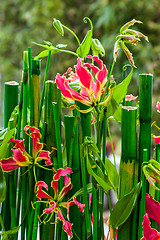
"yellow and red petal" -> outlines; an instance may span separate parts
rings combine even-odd
[[[13,153],[13,158],[17,163],[19,166],[30,166],[28,165],[32,163],[30,162],[28,157],[26,157],[20,149],[12,149]]]
[[[150,224],[151,224],[148,218],[148,216],[149,215],[145,214],[143,220],[143,238],[142,236],[141,240],[160,240],[160,233],[156,230],[152,228],[151,228]]]
[[[55,212],[57,212],[57,203],[53,201],[52,201],[49,203],[51,206],[45,209],[44,212],[44,213],[48,214],[54,211]]]
[[[36,189],[37,195],[36,194],[37,198],[41,199],[44,198],[51,200],[52,200],[52,197],[44,191],[42,190],[42,186],[43,187],[48,190],[48,185],[43,181],[39,181],[36,183],[37,191]]]
[[[14,170],[20,167],[20,165],[18,165],[18,163],[11,157],[9,158],[0,160],[0,164],[2,168],[3,171],[5,172],[9,172]]]
[[[81,95],[71,88],[68,84],[68,80],[66,80],[64,76],[60,76],[60,74],[57,74],[56,78],[56,82],[59,89],[60,89],[63,96],[70,101],[78,101],[86,105],[90,105],[90,103],[89,99]]]
[[[57,216],[58,219],[59,217],[60,221],[62,221],[63,226],[63,230],[72,238],[73,236],[73,232],[72,234],[71,228],[73,224],[65,220],[63,216],[61,211],[58,211]]]
[[[45,164],[48,165],[52,165],[52,164],[50,156],[50,152],[49,151],[41,150],[38,157],[36,158],[35,163],[37,163],[37,161],[41,160],[45,160]]]
[[[51,185],[51,186],[53,189],[56,196],[58,196],[58,181],[56,180],[57,181],[52,180]]]
[[[67,209],[72,205],[77,205],[80,211],[83,212],[84,210],[85,204],[83,204],[77,201],[75,197],[74,196],[73,201],[71,201],[67,203],[68,202],[64,203],[64,205]]]
[[[15,138],[13,137],[7,142],[9,143],[10,142],[14,142],[14,146],[16,149],[20,149],[24,155],[28,156],[30,155],[26,152],[24,144],[24,140],[13,139]]]
[[[82,65],[82,59],[78,58],[77,61],[77,65],[75,67],[77,75],[79,78],[79,82],[80,86],[84,87],[90,96],[89,92],[90,92],[92,87],[93,77],[89,71]]]
[[[148,217],[154,220],[160,225],[160,203],[154,200],[152,196],[146,193],[145,198],[145,210],[148,215]]]
[[[71,179],[67,176],[65,174],[64,179],[64,186],[61,191],[58,197],[58,200],[61,201],[68,192],[72,189],[72,186]]]
[[[58,181],[59,180],[61,176],[66,176],[64,175],[71,174],[73,172],[71,168],[64,168],[66,169],[60,168],[60,170],[59,168],[53,178],[53,180]]]

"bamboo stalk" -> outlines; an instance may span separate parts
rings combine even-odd
[[[33,90],[32,75],[32,60],[31,53],[31,49],[32,48],[28,47],[28,62],[29,66],[28,64],[29,69],[28,67],[29,73],[29,90],[28,92],[29,96],[28,94],[29,99],[30,113],[30,126],[33,126],[34,121],[33,118],[34,114],[34,110],[32,109],[34,109],[33,102]]]
[[[40,75],[41,61],[39,60],[32,59],[32,78],[33,94],[33,125],[38,128],[39,124],[39,112],[40,96]]]
[[[121,158],[120,169],[120,183],[119,198],[120,200],[123,196],[131,191],[134,185],[134,176],[135,164],[137,156],[137,147],[136,126],[136,120],[137,108],[135,107],[131,107],[125,106],[127,107],[122,107],[122,117],[121,128],[122,148]],[[131,215],[126,222],[121,226],[118,232],[118,240],[131,239],[132,234],[132,230],[133,224],[131,220]],[[132,239],[135,240],[135,238]]]
[[[151,125],[152,105],[152,89],[153,79],[153,75],[149,74],[140,74],[139,77],[139,114],[140,126],[139,145],[139,150],[140,148],[139,154],[140,168],[141,170],[141,165],[143,161],[143,149],[147,149],[148,159],[149,160],[150,159],[151,151]]]
[[[11,82],[6,82],[4,86],[4,127],[5,129],[8,125],[8,122],[11,114],[16,105],[18,105],[18,88],[19,84],[18,83],[14,81],[9,81]],[[11,218],[10,208],[10,204],[9,185],[9,175],[7,174],[5,174],[7,188],[6,193],[6,198],[2,205],[2,211],[3,221],[5,228],[5,230],[9,230],[10,228]]]
[[[74,117],[68,116],[64,116],[65,130],[65,139],[66,143],[67,155],[68,167],[72,167],[73,173],[71,176],[71,180],[73,185],[72,191],[71,189],[70,196],[71,196],[75,193],[81,188],[80,167],[79,153],[78,136],[78,132],[77,119]],[[70,220],[73,224],[73,229],[75,234],[73,236],[73,240],[77,240],[77,235],[79,239],[81,239],[82,227],[81,215],[79,211],[77,211],[77,206],[73,205],[74,206],[70,206],[70,209],[69,214]],[[81,201],[80,196],[76,198],[79,202]]]

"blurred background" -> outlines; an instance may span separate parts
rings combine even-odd
[[[102,59],[108,68],[113,60],[113,49],[116,36],[119,32],[121,26],[125,23],[133,19],[140,20],[144,24],[137,24],[133,27],[149,37],[149,44],[144,39],[135,47],[129,47],[134,57],[135,63],[137,67],[134,71],[133,78],[128,91],[134,95],[138,95],[138,75],[141,73],[152,73],[154,76],[154,93],[153,106],[155,109],[155,102],[158,97],[160,85],[160,4],[159,0],[154,0],[150,1],[146,0],[95,0],[47,0],[43,1],[39,0],[1,0],[0,5],[0,127],[3,128],[3,88],[4,82],[12,80],[20,83],[21,79],[23,64],[23,51],[31,47],[33,57],[42,51],[42,48],[32,43],[35,42],[43,44],[43,40],[49,41],[56,45],[62,43],[68,45],[67,49],[76,50],[77,43],[71,34],[65,31],[64,37],[60,36],[56,30],[52,27],[53,18],[57,18],[65,25],[72,29],[79,37],[81,41],[90,28],[90,25],[83,22],[83,17],[88,17],[92,20],[94,27],[94,38],[98,38],[102,43],[105,49],[106,53]],[[52,55],[51,59],[48,79],[54,80],[57,72],[64,73],[69,66],[73,67],[76,62],[76,58],[66,54],[59,53],[55,55]],[[123,63],[128,63],[125,54],[120,50],[114,71],[114,78],[119,83],[122,79],[122,67]],[[42,61],[42,82],[44,75],[44,69],[46,62],[46,57]]]

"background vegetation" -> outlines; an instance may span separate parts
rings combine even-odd
[[[146,0],[97,0],[72,0],[68,1],[60,0],[48,0],[42,1],[34,0],[30,1],[26,0],[1,0],[0,7],[0,95],[0,112],[3,112],[3,103],[2,105],[3,91],[2,86],[5,81],[13,80],[21,82],[21,72],[23,61],[23,51],[27,49],[30,45],[32,49],[32,56],[36,55],[43,49],[33,44],[33,42],[43,43],[43,39],[51,42],[55,45],[61,43],[67,44],[69,48],[73,50],[77,47],[75,39],[65,31],[65,37],[61,37],[55,30],[52,25],[52,21],[54,17],[58,19],[67,26],[69,26],[82,40],[89,26],[83,22],[83,18],[86,16],[92,20],[94,27],[94,37],[100,39],[106,51],[106,54],[103,59],[107,66],[112,63],[112,55],[115,37],[119,32],[120,27],[126,22],[134,18],[143,22],[143,24],[136,25],[139,30],[149,37],[149,44],[143,40],[136,48],[132,46],[132,50],[137,68],[134,72],[132,83],[129,90],[132,94],[137,94],[138,84],[138,73],[154,73],[154,93],[157,95],[160,83],[160,46],[159,42],[160,36],[160,15],[159,0],[154,0],[150,1]],[[52,55],[49,76],[50,79],[54,79],[57,72],[63,73],[69,66],[73,66],[77,60],[74,57],[60,53],[53,56]],[[126,61],[125,53],[120,52],[117,62],[115,71],[115,78],[117,82],[122,78],[122,63]],[[43,58],[42,65],[42,79],[44,73],[43,69],[46,61]],[[3,120],[0,120],[0,126],[3,126]]]

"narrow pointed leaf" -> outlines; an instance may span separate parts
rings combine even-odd
[[[15,132],[15,128],[14,128],[10,130],[5,134],[4,139],[1,146],[0,147],[0,159],[5,158],[6,158],[9,147],[8,141],[10,140]]]
[[[87,33],[80,46],[77,50],[76,52],[80,58],[84,58],[89,53],[92,41],[92,32],[90,29]]]
[[[141,183],[138,183],[132,190],[131,192],[130,192],[118,201],[114,207],[112,213],[111,211],[110,220],[110,224],[113,229],[114,229],[118,227],[124,223],[129,217],[133,210],[137,201],[141,188]]]
[[[1,203],[5,200],[6,196],[6,183],[5,178],[1,169],[0,170],[0,203]]]

